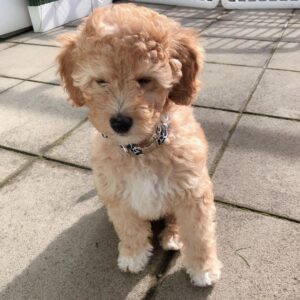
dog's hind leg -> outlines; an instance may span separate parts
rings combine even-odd
[[[160,243],[161,247],[165,250],[179,250],[182,246],[182,244],[179,237],[179,230],[177,224],[176,219],[174,215],[169,215],[165,217],[166,226],[165,227],[160,234],[159,239],[160,237]]]

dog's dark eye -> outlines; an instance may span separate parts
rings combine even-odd
[[[95,81],[97,82],[97,84],[101,86],[102,85],[108,84],[109,83],[104,80],[100,79],[99,79]]]
[[[137,81],[141,87],[143,87],[147,85],[151,82],[151,79],[149,78],[139,78],[141,79],[137,79]]]

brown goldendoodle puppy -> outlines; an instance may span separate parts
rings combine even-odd
[[[202,56],[195,33],[189,29],[183,28],[177,23],[151,10],[130,4],[120,4],[94,11],[74,35],[62,37],[63,45],[58,58],[60,76],[72,102],[78,106],[85,105],[89,110],[89,120],[97,130],[93,137],[92,164],[98,194],[105,205],[109,216],[120,239],[118,265],[122,271],[139,272],[144,268],[151,256],[152,248],[150,241],[151,233],[150,221],[165,217],[168,224],[160,236],[163,249],[182,249],[185,266],[193,282],[200,286],[211,285],[219,279],[221,263],[217,260],[215,230],[215,208],[213,199],[212,184],[206,167],[207,153],[207,143],[201,127],[194,119],[191,104],[199,89],[197,76],[202,64]]]

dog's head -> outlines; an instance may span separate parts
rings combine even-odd
[[[67,91],[71,101],[78,106],[86,105],[89,109],[89,118],[92,123],[100,132],[104,133],[119,144],[138,143],[152,135],[156,125],[167,108],[168,102],[172,101],[179,105],[190,105],[198,90],[199,84],[197,77],[198,72],[201,67],[202,59],[196,36],[192,30],[183,28],[177,23],[148,9],[129,4],[121,4],[96,10],[91,14],[75,35],[62,37],[62,49],[58,57],[59,71],[64,86]]]

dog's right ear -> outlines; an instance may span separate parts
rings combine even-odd
[[[72,35],[67,35],[59,37],[59,41],[61,44],[61,53],[57,56],[58,68],[58,73],[61,79],[62,84],[69,96],[71,103],[76,106],[82,106],[85,102],[84,97],[82,93],[78,87],[74,86],[74,81],[72,77],[72,74],[75,66],[74,51],[76,48],[76,36]]]

